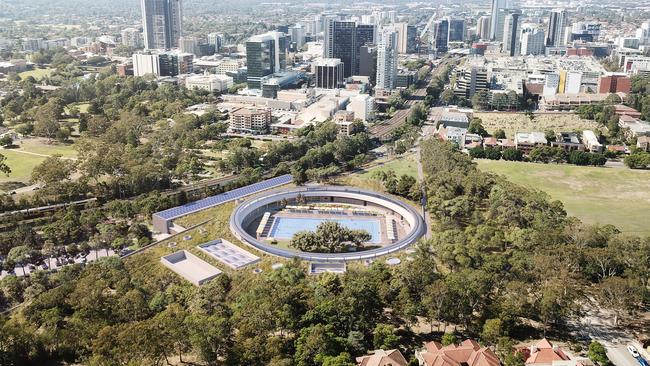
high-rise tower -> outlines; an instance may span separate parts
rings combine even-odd
[[[179,40],[182,35],[182,8],[181,0],[141,0],[141,6],[143,17],[143,32],[144,44],[146,49],[167,49],[179,47]]]

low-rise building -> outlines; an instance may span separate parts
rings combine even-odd
[[[466,340],[457,345],[453,344],[445,346],[437,342],[427,342],[423,350],[414,352],[420,366],[500,366],[501,362],[494,352],[489,347],[483,347],[473,340]]]
[[[618,123],[621,128],[625,130],[625,135],[629,138],[641,136],[650,136],[650,123],[636,118],[625,115],[619,116],[619,121]]]
[[[383,350],[379,349],[381,350],[376,350],[370,355],[358,357],[356,358],[356,362],[358,366],[407,366],[408,362],[401,353],[398,349],[388,350]]]
[[[515,147],[523,152],[527,154],[536,147],[542,146],[546,146],[548,142],[546,138],[544,133],[540,132],[533,132],[527,133],[523,132],[515,134]]]
[[[648,152],[650,151],[650,136],[641,136],[637,138],[637,143],[636,145],[638,149]]]
[[[239,108],[230,113],[229,131],[234,133],[255,134],[263,134],[268,132],[269,126],[271,124],[272,118],[271,110],[267,108]]]
[[[603,149],[603,145],[599,141],[597,137],[593,131],[589,130],[584,130],[582,133],[582,140],[588,151],[594,153],[600,153]]]
[[[355,118],[359,119],[365,122],[374,120],[375,104],[375,98],[367,94],[360,94],[351,98],[346,110],[354,113]]]
[[[526,359],[525,363],[526,365],[545,366],[552,366],[559,362],[570,360],[569,356],[565,354],[561,348],[555,346],[545,338],[528,348],[520,349]]]
[[[551,142],[551,146],[561,148],[568,152],[575,151],[584,151],[585,147],[580,141],[577,133],[573,132],[560,132],[556,134],[556,141]]]
[[[451,112],[445,111],[440,113],[438,119],[435,123],[439,126],[464,128],[465,129],[469,128],[469,119],[466,113],[458,112]]]
[[[208,75],[196,75],[190,76],[185,79],[185,85],[187,89],[194,90],[204,90],[210,92],[222,92],[228,90],[233,84],[233,78],[223,75],[206,74]]]

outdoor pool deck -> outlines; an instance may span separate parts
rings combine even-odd
[[[382,246],[394,242],[389,237],[386,218],[396,221],[397,237],[403,236],[408,229],[404,225],[398,218],[387,214],[369,215],[351,214],[352,210],[334,215],[325,213],[320,213],[304,211],[300,212],[284,211],[284,210],[271,215],[272,225],[265,239],[273,239],[283,241],[291,240],[295,233],[303,230],[310,231],[315,231],[318,225],[326,221],[334,221],[350,229],[357,230],[366,230],[371,236],[370,244]]]

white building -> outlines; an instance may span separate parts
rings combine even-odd
[[[480,39],[485,40],[489,40],[490,38],[490,25],[491,17],[489,16],[480,16],[477,23],[477,28],[476,32],[480,38]]]
[[[160,75],[160,71],[159,54],[145,54],[137,53],[132,56],[133,62],[134,72],[134,76],[143,76],[149,74]]]
[[[304,46],[305,42],[305,28],[301,25],[303,24],[297,24],[294,26],[289,28],[289,33],[291,37],[291,41],[296,43],[296,49],[300,49]]]
[[[650,43],[650,21],[645,21],[647,22],[642,23],[641,27],[637,29],[636,34],[636,38],[638,38],[640,42],[641,45],[649,45]]]
[[[370,121],[374,119],[375,103],[375,99],[369,95],[365,94],[360,94],[351,98],[349,103],[346,109],[350,112],[353,112],[355,119],[359,119],[365,122]]]
[[[209,44],[214,45],[215,49],[215,53],[218,53],[220,50],[224,45],[224,35],[221,33],[216,32],[208,34],[207,39]]]
[[[242,66],[239,61],[235,60],[225,60],[219,64],[215,69],[216,74],[220,75],[224,75],[228,72],[233,72],[231,73],[237,72],[240,67],[242,67]]]
[[[499,39],[497,35],[499,28],[498,23],[498,19],[500,10],[508,8],[508,0],[492,0],[491,8],[490,31],[490,39]]]
[[[196,75],[190,76],[185,79],[185,85],[187,89],[194,90],[200,89],[205,91],[212,92],[216,91],[221,92],[225,91],[233,85],[233,78],[228,76],[222,75],[206,74],[208,75]]]
[[[133,28],[127,28],[121,31],[121,41],[123,45],[127,47],[140,48],[142,45],[142,36],[141,32],[137,29]]]
[[[521,55],[543,55],[545,51],[545,34],[543,30],[529,27],[522,30],[521,39]]]
[[[398,61],[397,56],[397,32],[391,29],[384,29],[380,35],[377,50],[377,66],[376,87],[379,89],[388,90],[392,90],[395,88],[397,73],[397,65]]]
[[[587,148],[590,152],[598,153],[602,151],[603,147],[601,143],[598,140],[598,139],[593,131],[589,130],[584,130],[582,133],[582,137],[583,143]]]
[[[553,96],[557,94],[560,83],[560,75],[558,74],[553,73],[549,74],[545,74],[545,81],[544,85],[543,94],[545,96]]]
[[[396,46],[398,53],[404,54],[408,52],[408,23],[396,23],[392,25],[394,29],[397,33],[397,46]]]
[[[582,78],[583,77],[582,72],[577,72],[571,71],[566,73],[566,77],[564,93],[567,94],[577,94],[581,92]]]

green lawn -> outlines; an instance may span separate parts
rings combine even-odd
[[[76,104],[78,103],[73,103],[65,107],[65,113],[68,114],[69,114],[69,108],[73,106],[76,106],[78,109],[80,113],[88,113],[88,108],[89,110],[90,104],[88,103],[82,103]]]
[[[650,171],[641,171],[624,168],[606,168],[584,167],[569,165],[542,164],[484,160],[478,160],[479,169],[504,175],[512,182],[544,191],[554,199],[560,200],[569,214],[577,217],[589,224],[613,224],[623,231],[639,235],[650,235],[648,212],[650,205]]]
[[[73,158],[77,156],[77,152],[75,149],[73,144],[66,144],[53,141],[49,143],[46,139],[38,138],[32,138],[15,142],[19,146],[19,150],[45,155],[53,155],[58,154],[64,157]]]
[[[42,69],[36,68],[36,69],[20,73],[19,75],[21,79],[24,79],[30,76],[34,77],[34,79],[38,80],[44,77],[48,77],[52,74],[54,70],[52,69]]]
[[[386,171],[393,170],[398,177],[405,174],[410,175],[417,178],[418,175],[417,168],[416,156],[413,154],[409,154],[395,159],[370,169],[362,174],[361,173],[361,177],[367,178],[371,178],[373,173],[377,171]]]
[[[11,150],[1,149],[0,153],[7,158],[6,162],[12,171],[8,176],[0,173],[0,183],[17,182],[27,183],[30,179],[32,170],[46,158],[43,157],[27,154]]]

